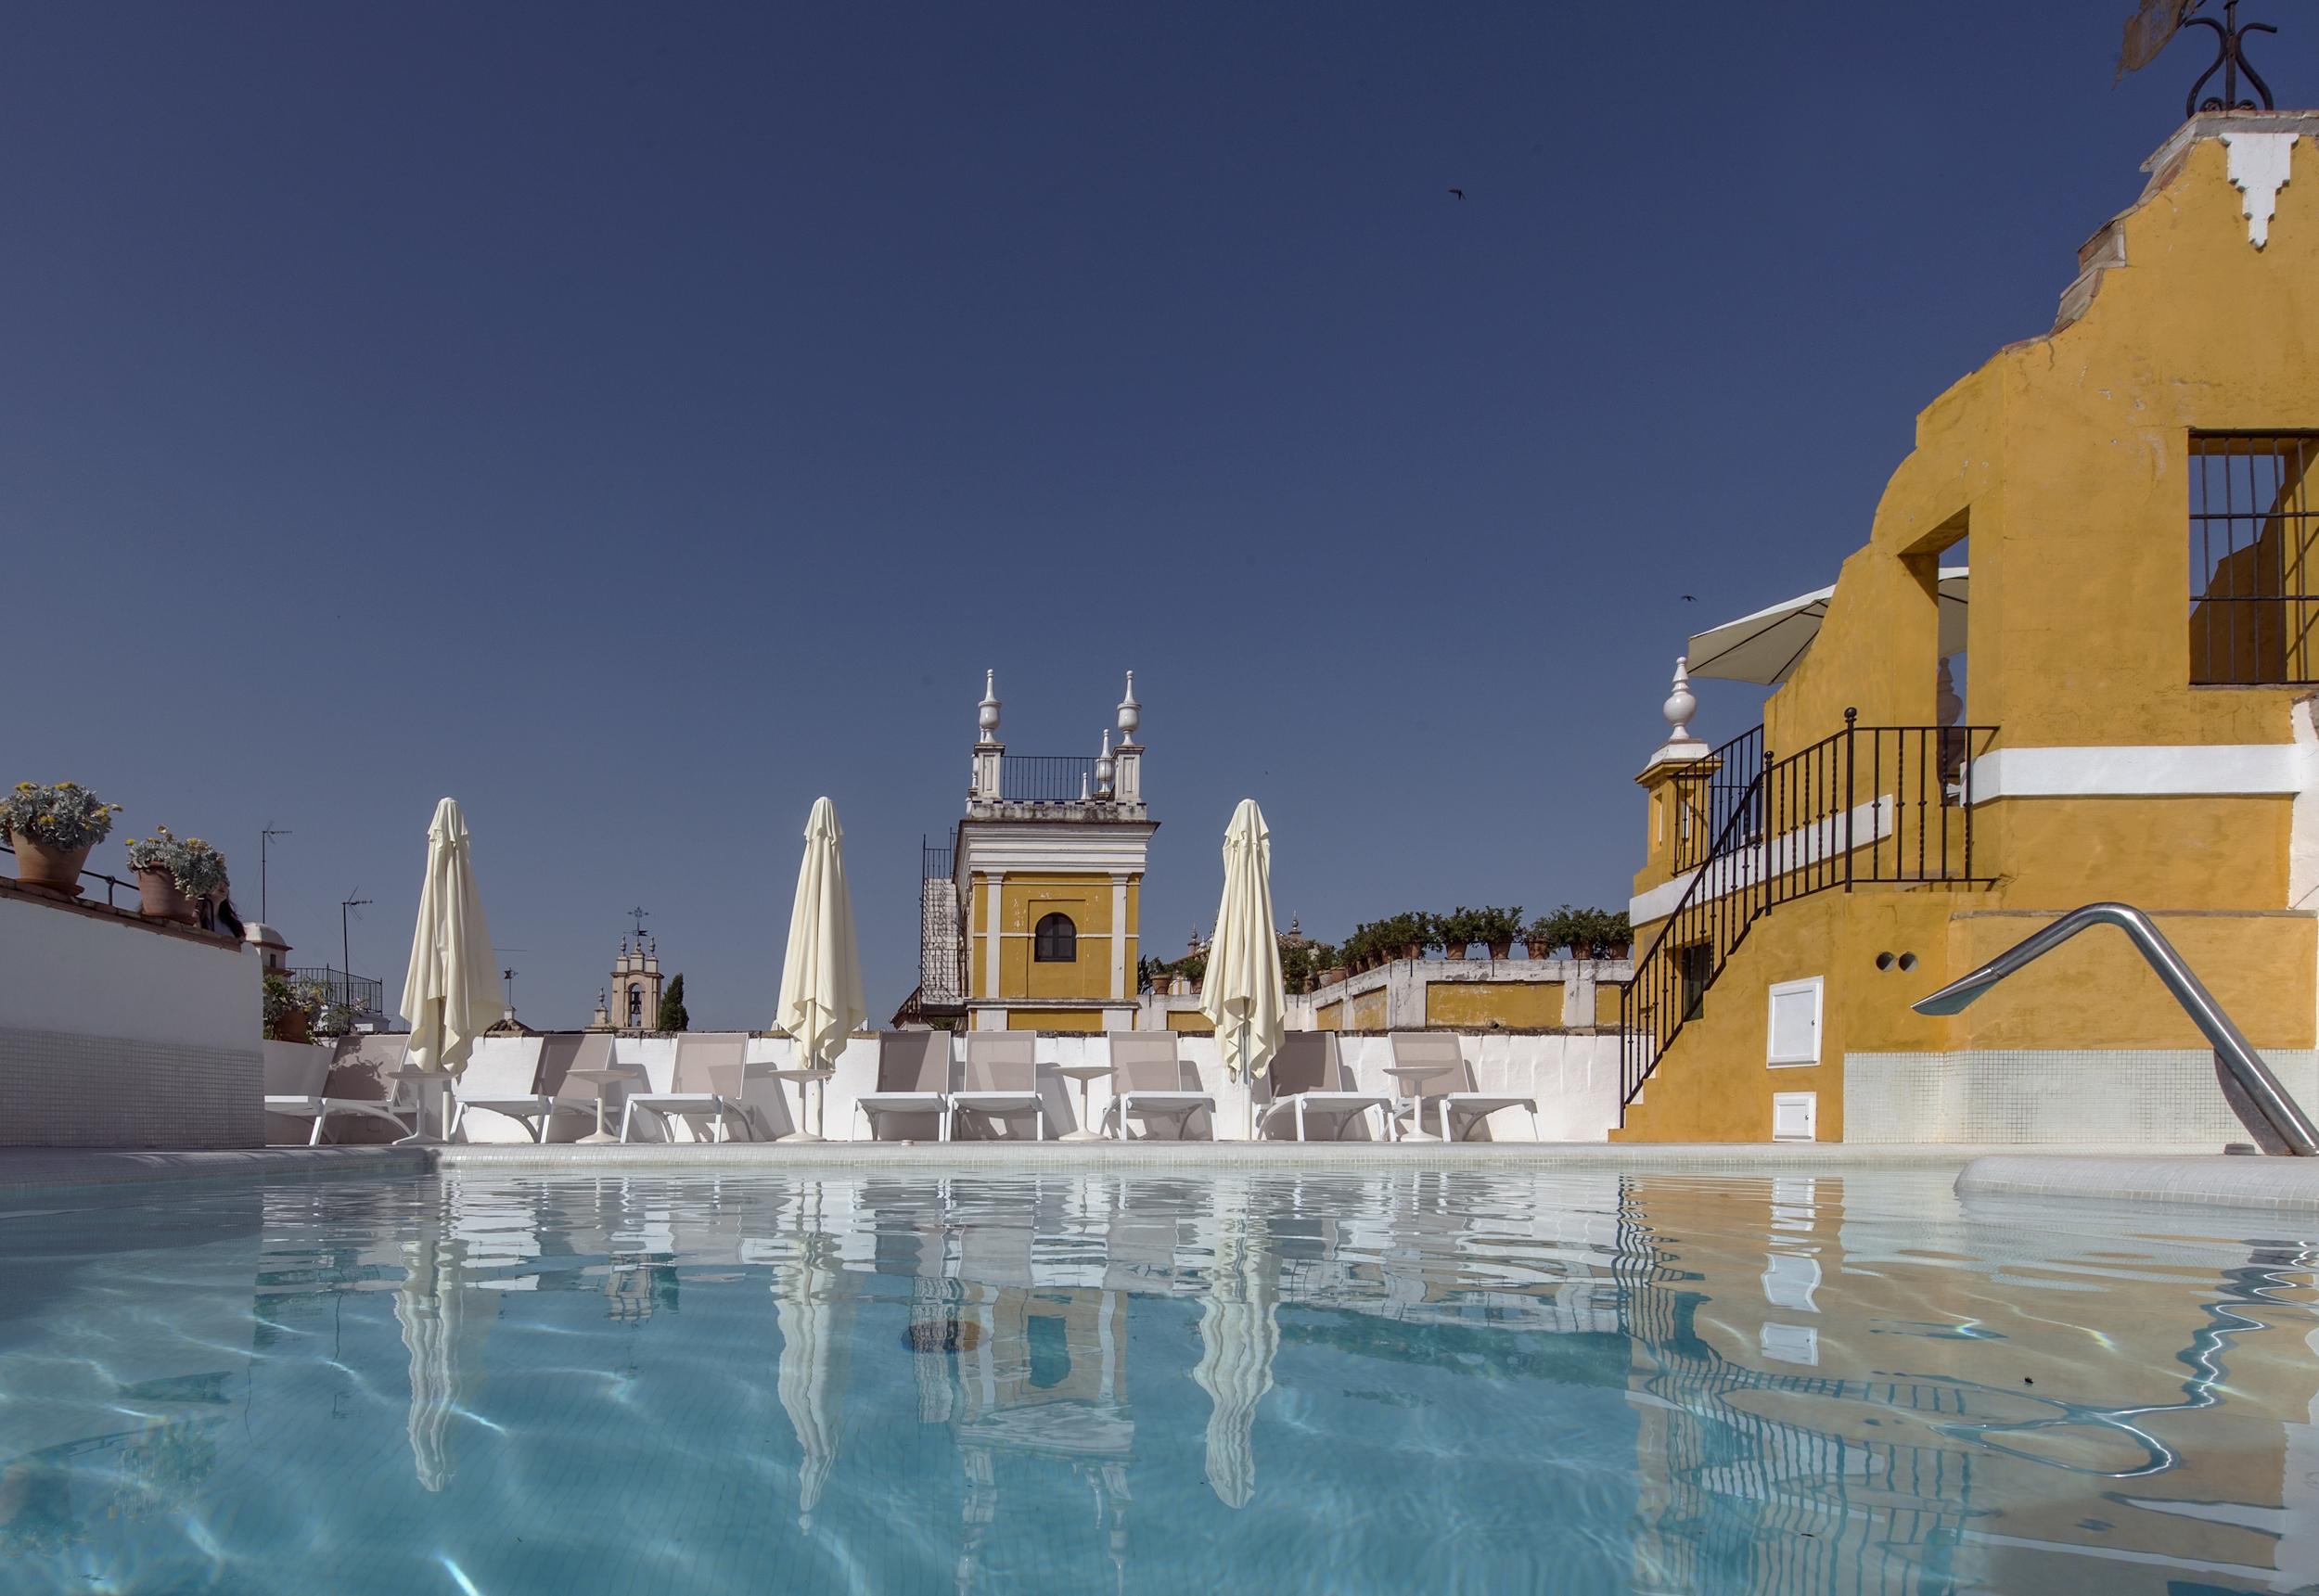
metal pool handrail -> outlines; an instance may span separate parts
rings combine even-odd
[[[2098,902],[2072,911],[1974,971],[1912,1005],[1915,1012],[1929,1015],[1955,1015],[2010,976],[2088,927],[2108,923],[2124,931],[2213,1049],[2217,1076],[2231,1107],[2265,1153],[2319,1156],[2319,1132],[2261,1059],[2239,1029],[2144,912],[2120,902]]]

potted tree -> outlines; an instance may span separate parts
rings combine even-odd
[[[1602,919],[1597,933],[1605,958],[1622,960],[1630,956],[1633,943],[1633,929],[1628,911],[1602,912]]]
[[[19,782],[0,803],[0,830],[6,833],[16,853],[18,883],[69,899],[80,895],[79,876],[91,849],[108,835],[119,806],[108,804],[72,781],[45,785]]]
[[[1474,932],[1476,940],[1486,943],[1491,960],[1504,960],[1510,957],[1513,943],[1522,933],[1521,907],[1505,908],[1491,906],[1476,912]]]
[[[1551,958],[1557,948],[1570,948],[1572,957],[1583,957],[1582,950],[1578,945],[1583,934],[1577,913],[1566,903],[1555,911],[1542,915],[1532,922],[1524,934],[1524,939],[1531,958],[1542,960]]]
[[[1463,962],[1466,958],[1471,944],[1478,937],[1476,913],[1461,904],[1448,914],[1429,916],[1429,937],[1442,948],[1445,959]]]
[[[199,925],[199,902],[220,890],[228,879],[224,857],[218,849],[197,837],[178,839],[164,826],[156,826],[153,837],[130,839],[127,849],[130,863],[139,881],[141,913],[147,917],[182,925]]]

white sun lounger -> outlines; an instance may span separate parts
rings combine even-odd
[[[1186,1087],[1185,1069],[1174,1031],[1108,1033],[1114,1096],[1105,1119],[1115,1124],[1120,1140],[1130,1140],[1126,1121],[1130,1116],[1145,1117],[1147,1128],[1142,1140],[1154,1139],[1148,1121],[1153,1117],[1174,1117],[1173,1140],[1187,1140],[1190,1117],[1204,1109],[1210,1113],[1211,1129],[1215,1105],[1212,1095]]]
[[[1390,1039],[1395,1065],[1440,1063],[1444,1068],[1426,1079],[1411,1096],[1396,1103],[1395,1113],[1411,1115],[1421,1129],[1429,1106],[1438,1113],[1441,1137],[1444,1143],[1460,1139],[1454,1133],[1454,1117],[1465,1116],[1467,1136],[1494,1111],[1514,1106],[1527,1110],[1531,1117],[1533,1140],[1541,1139],[1535,1098],[1507,1094],[1493,1094],[1478,1092],[1470,1064],[1464,1059],[1456,1036],[1448,1032],[1392,1033]]]
[[[312,1121],[307,1145],[322,1145],[328,1119],[333,1114],[375,1117],[395,1126],[401,1137],[410,1133],[410,1127],[387,1101],[331,1097],[322,1094],[332,1065],[332,1051],[327,1047],[273,1043],[264,1047],[264,1112]]]
[[[880,1034],[876,1091],[857,1097],[855,1106],[867,1123],[871,1140],[880,1140],[884,1116],[932,1117],[937,1140],[949,1140],[951,1111],[952,1034],[940,1030],[901,1030]]]
[[[489,1035],[477,1039],[466,1068],[451,1090],[457,1107],[449,1130],[455,1137],[464,1126],[468,1113],[479,1109],[514,1118],[531,1132],[534,1143],[544,1143],[556,1112],[579,1113],[578,1106],[539,1091],[541,1067],[546,1039],[537,1036]]]
[[[986,1125],[1012,1114],[1031,1113],[1036,1115],[1036,1140],[1044,1140],[1044,1119],[1043,1101],[1035,1086],[1035,1035],[1030,1032],[970,1031],[965,1033],[964,1089],[951,1094],[952,1139],[956,1139],[956,1119],[962,1115],[981,1117]]]
[[[1258,1119],[1257,1137],[1278,1139],[1293,1131],[1295,1141],[1307,1141],[1308,1126],[1330,1130],[1329,1139],[1340,1140],[1374,1108],[1379,1117],[1379,1140],[1390,1140],[1394,1100],[1390,1095],[1343,1090],[1341,1061],[1336,1033],[1325,1031],[1288,1031],[1265,1075],[1273,1096]]]
[[[680,1035],[673,1051],[647,1051],[643,1061],[648,1090],[626,1094],[619,1140],[627,1143],[639,1108],[658,1118],[668,1140],[674,1119],[705,1117],[711,1119],[711,1140],[724,1142],[728,1117],[736,1120],[755,1139],[754,1127],[741,1096],[748,1042],[746,1034]]]

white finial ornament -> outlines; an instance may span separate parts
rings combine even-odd
[[[1690,688],[1687,672],[1687,657],[1679,657],[1675,667],[1672,691],[1662,707],[1662,714],[1672,729],[1666,744],[1670,747],[1696,743],[1697,739],[1689,730],[1687,722],[1697,713],[1698,702]]]
[[[1110,733],[1108,727],[1102,734],[1101,750],[1095,764],[1095,784],[1097,796],[1108,800],[1114,795],[1115,763],[1112,753]]]
[[[1000,721],[1001,703],[995,693],[994,670],[987,670],[985,694],[978,708],[978,722],[980,734],[979,741],[983,744],[996,743]]]
[[[1126,673],[1126,687],[1125,696],[1118,707],[1117,722],[1122,744],[1133,746],[1140,724],[1140,705],[1134,696],[1134,672],[1129,670]]]

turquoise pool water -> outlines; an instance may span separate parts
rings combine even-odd
[[[2319,1436],[2309,1236],[2288,1220],[1957,1202],[1942,1174],[1755,1179],[1390,1171],[1321,1176],[469,1179],[150,1186],[0,1202],[0,1590],[50,1591],[393,1592],[1746,1590],[2284,1591],[2319,1581]]]

